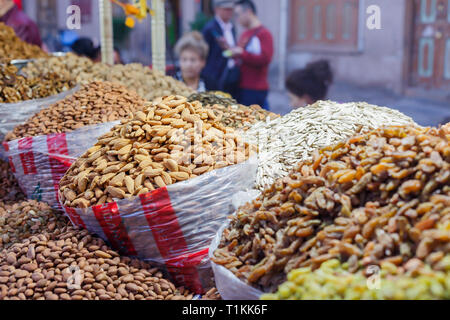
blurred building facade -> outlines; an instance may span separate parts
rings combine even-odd
[[[255,0],[261,20],[273,33],[277,50],[271,70],[278,78],[278,84],[281,88],[287,74],[294,69],[303,67],[309,62],[323,58],[328,59],[332,64],[337,81],[342,81],[364,86],[374,86],[412,95],[432,97],[441,100],[450,99],[448,95],[450,91],[450,0],[278,0]],[[189,22],[193,20],[198,10],[210,10],[210,0],[183,0],[181,6],[184,31],[189,30]],[[373,6],[380,9],[381,29],[370,29],[367,24],[374,16]]]
[[[258,15],[274,36],[276,51],[271,71],[273,85],[282,89],[287,74],[294,69],[303,67],[309,62],[324,58],[331,62],[336,80],[364,86],[385,88],[401,94],[430,97],[440,100],[446,100],[450,91],[450,0],[254,0],[258,9]],[[59,31],[66,29],[67,11],[68,6],[75,4],[80,6],[82,13],[82,28],[76,31],[79,35],[92,38],[97,45],[99,43],[98,0],[23,0],[24,9],[39,25],[45,42],[49,44],[57,40]],[[212,15],[211,0],[166,0],[168,31],[168,64],[175,61],[170,49],[181,34],[190,30],[200,11]],[[151,63],[151,45],[150,18],[139,24],[132,30],[123,30],[123,14],[120,8],[114,5],[114,15],[119,29],[124,35],[118,45],[124,53],[126,62]],[[380,9],[381,29],[369,29],[367,23],[373,15],[366,10],[374,6]]]

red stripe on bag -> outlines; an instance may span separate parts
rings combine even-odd
[[[200,282],[197,269],[196,268],[208,255],[209,249],[207,248],[201,251],[191,254],[182,255],[166,261],[166,265],[168,270],[176,282],[185,284],[191,288],[195,293],[201,294],[206,293]]]
[[[25,175],[33,175],[37,173],[36,167],[35,164],[34,155],[32,151],[29,151],[31,152],[20,153],[20,157],[24,174]],[[32,149],[32,141],[33,143],[32,137],[25,137],[27,138],[20,139],[18,142],[18,149],[21,150],[28,150]]]
[[[67,143],[66,136],[63,132],[62,134],[53,134],[47,136],[47,145],[49,156],[49,161],[50,167],[52,174],[52,178],[57,201],[59,204],[59,198],[58,194],[59,186],[59,182],[70,167],[71,164],[68,163],[66,158],[58,156],[61,155],[68,156],[68,148]]]
[[[7,142],[5,140],[2,144],[6,152],[10,151],[9,150],[9,146]]]
[[[137,253],[133,245],[121,218],[117,203],[110,203],[108,204],[96,206],[92,208],[95,215],[106,236],[111,244],[117,249],[127,255],[133,256],[137,256]]]
[[[177,282],[181,283],[198,292],[203,292],[203,290],[196,267],[201,261],[195,253],[194,256],[188,254],[188,247],[176,215],[171,203],[167,188],[161,188],[150,193],[140,196],[141,202],[145,216],[153,234],[155,241],[168,269],[172,276]]]
[[[86,229],[86,226],[80,216],[76,211],[74,208],[66,207],[65,206],[65,211],[69,217],[69,218],[71,221],[76,227]]]

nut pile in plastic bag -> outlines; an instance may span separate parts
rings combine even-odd
[[[0,202],[14,202],[22,200],[26,197],[20,188],[8,162],[3,162],[5,161],[0,160]]]
[[[33,235],[44,234],[48,234],[52,235],[59,234],[61,229],[65,227],[69,224],[69,220],[63,215],[51,209],[49,205],[32,200],[10,204],[6,204],[0,201],[0,249],[7,248],[16,243]]]
[[[24,59],[43,58],[49,56],[42,49],[35,45],[29,44],[23,41],[17,36],[12,28],[6,25],[2,22],[0,22],[0,62],[8,62],[15,59]]]
[[[95,205],[113,202],[117,199],[131,198],[177,182],[184,181],[217,169],[244,162],[254,150],[237,135],[232,128],[226,128],[216,121],[214,114],[208,109],[204,109],[200,102],[188,103],[186,98],[179,96],[170,96],[155,100],[151,106],[137,113],[131,118],[114,127],[111,132],[99,138],[98,143],[75,162],[60,182],[61,199],[65,206],[85,208]]]
[[[101,63],[94,63],[90,59],[76,56],[70,53],[63,57],[52,57],[48,59],[39,59],[28,64],[22,71],[29,76],[37,77],[48,72],[54,72],[62,74],[68,74],[74,77],[77,83],[82,84],[87,84],[93,81],[107,81],[120,83],[129,89],[135,91],[142,97],[147,100],[152,100],[159,97],[173,94],[187,96],[193,93],[193,90],[189,88],[183,83],[140,64],[115,65],[111,66]]]
[[[35,235],[0,252],[0,300],[158,300],[179,300],[192,299],[193,295],[182,288],[177,288],[169,281],[164,278],[162,272],[146,263],[138,260],[122,257],[116,252],[107,247],[102,240],[89,235],[87,231],[79,231],[67,226],[62,233],[51,239],[45,234]]]
[[[197,93],[190,96],[188,101],[200,101],[205,106],[207,106],[212,109],[217,116],[217,118],[224,126],[231,127],[238,129],[247,130],[253,125],[258,122],[264,121],[273,120],[279,117],[279,115],[270,112],[263,109],[259,105],[246,106],[238,104],[234,99],[228,97],[224,97],[222,93],[210,92],[204,93]]]
[[[370,105],[366,103],[353,103],[339,104],[329,101],[320,101],[315,104],[304,108],[297,109],[285,116],[274,120],[268,123],[262,122],[256,124],[242,135],[250,143],[258,145],[259,149],[259,168],[257,178],[256,188],[262,191],[274,183],[276,179],[284,177],[293,169],[298,162],[310,159],[314,150],[337,143],[361,131],[366,132],[387,125],[406,125],[415,124],[412,119],[397,111],[387,108]]]
[[[144,108],[146,102],[133,91],[129,91],[125,87],[115,83],[103,82],[95,82],[84,86],[78,91],[72,95],[42,110],[26,121],[25,123],[14,128],[14,130],[6,135],[6,140],[10,141],[21,138],[30,136],[47,135],[53,133],[69,132],[85,126],[110,122],[126,118],[133,112]]]
[[[48,73],[44,74],[39,78],[27,78],[17,73],[18,71],[15,66],[7,64],[0,64],[0,103],[16,103],[22,101],[44,98],[55,95],[73,88],[75,84],[70,77],[64,77],[54,73]]]
[[[413,269],[419,265],[413,261],[420,260],[440,271],[443,257],[450,253],[450,151],[449,136],[441,129],[423,129],[412,127],[389,127],[374,131],[368,134],[351,138],[347,141],[315,153],[313,160],[299,164],[289,176],[279,180],[254,201],[240,208],[223,234],[219,248],[215,252],[214,262],[225,266],[243,280],[265,292],[274,292],[291,270],[304,267],[318,268],[325,261],[336,258],[348,263],[350,272],[387,262],[402,267]]]
[[[288,281],[280,286],[277,293],[263,295],[262,300],[371,300],[423,300],[450,299],[450,254],[444,258],[448,269],[441,271],[433,271],[426,265],[418,272],[414,273],[408,272],[399,274],[396,267],[391,264],[384,264],[379,268],[373,270],[373,274],[367,276],[362,272],[352,273],[348,272],[348,268],[335,259],[324,262],[318,270],[312,271],[310,267],[293,270],[288,274]]]

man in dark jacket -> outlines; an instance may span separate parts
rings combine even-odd
[[[0,0],[0,21],[13,28],[18,37],[24,41],[41,47],[42,43],[40,33],[38,28],[36,24],[22,11],[16,6],[13,0]]]
[[[220,90],[227,91],[232,94],[230,86],[225,85],[226,80],[225,78],[228,73],[235,68],[235,61],[231,58],[224,57],[224,52],[236,46],[236,32],[231,20],[234,13],[234,1],[228,0],[214,0],[215,18],[208,23],[203,30],[203,35],[210,48],[205,68],[203,74],[218,80]],[[239,79],[235,79],[237,84]]]

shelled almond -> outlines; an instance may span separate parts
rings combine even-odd
[[[245,161],[257,149],[243,141],[231,128],[227,128],[217,121],[211,110],[206,109],[198,102],[189,103],[185,97],[177,96],[169,96],[156,100],[143,111],[138,111],[131,117],[115,127],[107,134],[99,138],[98,142],[76,161],[60,182],[61,199],[65,206],[85,208],[95,205],[113,202],[118,199],[132,198],[175,183],[184,181],[218,169]]]
[[[14,244],[23,240],[33,235],[43,234],[47,234],[52,237],[60,233],[63,228],[69,225],[69,220],[62,214],[53,210],[48,204],[32,200],[27,200],[10,204],[6,204],[0,201],[0,249],[8,248]]]
[[[177,288],[173,283],[166,279],[161,271],[147,263],[126,257],[122,257],[110,248],[100,239],[90,235],[86,230],[79,231],[67,225],[61,233],[52,238],[44,234],[37,234],[23,240],[0,252],[0,300],[188,300],[193,298],[193,294],[183,288]]]

